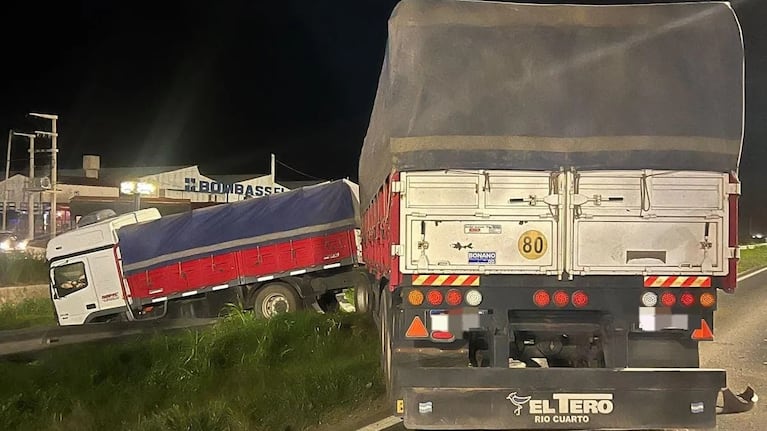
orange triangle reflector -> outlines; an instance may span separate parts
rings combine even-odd
[[[699,329],[695,329],[692,333],[691,338],[694,340],[713,340],[714,336],[713,332],[708,324],[705,319],[701,319],[701,326]]]
[[[408,329],[405,334],[407,338],[425,338],[429,336],[428,330],[426,328],[423,322],[419,316],[415,316]]]

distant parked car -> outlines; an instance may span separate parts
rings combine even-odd
[[[0,231],[0,252],[5,253],[26,251],[28,240],[21,240],[17,237],[15,233],[7,231]]]

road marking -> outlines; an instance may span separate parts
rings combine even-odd
[[[390,427],[398,424],[402,422],[402,418],[391,416],[374,423],[358,429],[357,431],[379,431]]]
[[[765,267],[750,273],[746,274],[745,275],[738,278],[737,281],[740,282],[759,274],[765,271],[767,271],[767,267]]]

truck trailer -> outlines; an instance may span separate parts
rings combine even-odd
[[[363,250],[367,270],[376,281],[368,294],[380,332],[383,368],[391,410],[411,429],[651,429],[716,427],[716,413],[749,410],[756,398],[750,388],[738,396],[727,390],[725,370],[700,368],[699,343],[715,337],[714,313],[719,292],[735,292],[738,256],[737,206],[740,187],[737,174],[742,145],[744,108],[743,43],[737,18],[727,2],[598,6],[525,4],[446,0],[402,0],[389,19],[389,37],[374,106],[359,165]]]
[[[47,258],[50,263],[50,288],[59,325],[74,325],[120,320],[141,320],[165,317],[216,317],[228,303],[240,304],[267,318],[279,313],[310,307],[323,311],[331,310],[338,306],[335,295],[342,290],[368,282],[367,274],[360,270],[358,198],[356,185],[343,179],[269,196],[195,210],[162,218],[156,209],[146,209],[98,220],[52,239],[47,246]]]

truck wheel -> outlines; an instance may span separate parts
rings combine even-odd
[[[256,291],[253,301],[253,308],[255,312],[259,317],[270,318],[282,313],[290,312],[294,312],[301,309],[303,304],[294,288],[284,283],[272,283],[262,287]]]
[[[358,282],[354,287],[354,296],[355,304],[354,304],[356,313],[361,314],[369,314],[372,312],[371,303],[370,305],[372,294],[370,284],[366,279],[365,282]]]

